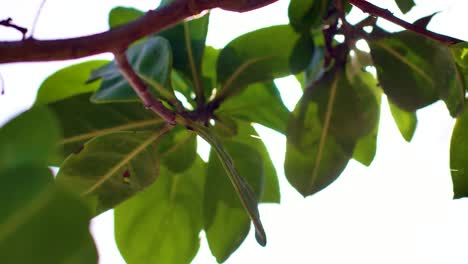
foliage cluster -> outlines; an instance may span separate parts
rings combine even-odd
[[[444,100],[451,115],[457,119],[453,133],[450,154],[455,198],[467,197],[468,193],[467,157],[464,150],[468,148],[468,111],[465,107],[465,94],[468,84],[468,43],[445,44],[412,31],[390,33],[377,26],[375,17],[369,16],[353,26],[345,20],[352,6],[338,1],[291,0],[288,12],[291,24],[263,28],[238,37],[219,50],[205,44],[210,14],[182,21],[171,28],[143,38],[128,48],[126,56],[134,71],[148,87],[150,93],[175,115],[175,125],[147,110],[115,61],[89,61],[67,67],[49,76],[41,85],[33,107],[12,120],[0,129],[0,174],[3,180],[0,192],[0,258],[6,263],[96,263],[98,256],[88,229],[89,219],[111,208],[115,209],[115,236],[119,249],[127,263],[189,263],[198,252],[200,231],[205,231],[211,253],[222,263],[241,245],[253,223],[260,245],[266,245],[266,236],[261,223],[257,203],[280,203],[280,195],[277,174],[263,142],[258,139],[252,123],[261,124],[287,136],[286,160],[284,166],[287,179],[303,196],[313,195],[326,187],[339,177],[351,158],[369,166],[375,155],[382,93],[387,96],[393,117],[405,140],[410,141],[416,128],[416,111],[439,100]],[[293,112],[286,109],[273,79],[294,74],[303,86],[303,95]],[[145,12],[127,7],[116,7],[109,13],[109,27],[115,28],[140,18]],[[208,162],[203,161],[197,153],[197,135],[212,145]],[[395,0],[401,10],[407,13],[414,5],[413,0]],[[432,15],[412,23],[424,31]],[[356,41],[366,41],[370,48],[370,53],[356,48]],[[47,166],[60,167],[55,180]],[[336,41],[338,35],[344,36],[344,41]],[[163,1],[162,5],[170,5],[172,1]]]

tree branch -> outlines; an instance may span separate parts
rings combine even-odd
[[[463,42],[462,40],[430,31],[426,29],[407,22],[399,18],[394,16],[389,10],[381,8],[375,5],[364,0],[348,0],[351,4],[357,7],[363,11],[371,15],[376,17],[380,17],[400,26],[408,30],[424,36],[437,41],[444,44],[449,44],[447,45]]]
[[[168,109],[158,100],[151,94],[146,85],[138,76],[134,71],[129,63],[124,50],[114,52],[115,57],[115,61],[120,70],[122,74],[129,83],[133,89],[143,102],[145,108],[150,109],[169,123],[169,124],[174,125],[176,124],[175,119],[176,116],[175,113]]]
[[[236,0],[175,0],[169,5],[153,10],[149,11],[142,17],[132,22],[105,32],[87,36],[74,38],[55,40],[39,40],[31,38],[20,41],[10,41],[0,42],[0,63],[19,62],[46,61],[74,59],[124,49],[133,42],[141,38],[169,27],[184,19],[197,14],[203,11],[217,7],[240,12],[247,11],[267,5],[277,1],[278,0],[246,0],[242,1]]]

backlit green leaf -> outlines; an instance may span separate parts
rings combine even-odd
[[[249,122],[257,123],[265,126],[284,134],[286,129],[289,112],[282,102],[280,95],[276,86],[272,81],[268,83],[258,83],[250,85],[242,92],[235,96],[229,98],[221,104],[220,108],[214,113],[217,114],[233,116]]]
[[[92,71],[97,69],[108,63],[108,61],[102,60],[95,60],[93,61],[89,61],[73,65],[63,68],[49,76],[41,85],[38,91],[35,104],[44,104],[68,98],[69,97],[85,93],[94,92],[99,86],[99,82],[92,83],[90,84],[86,83]]]
[[[408,112],[401,109],[389,101],[389,105],[390,107],[391,113],[400,132],[404,139],[409,142],[412,138],[416,129],[417,123],[417,116],[415,112]]]
[[[462,78],[458,73],[456,66],[447,47],[428,38],[406,31],[402,31],[377,40],[369,42],[373,59],[376,67],[380,84],[391,101],[404,110],[411,112],[428,105],[440,99],[444,100],[452,116],[456,116],[461,110],[464,104],[464,95],[465,85]]]
[[[180,173],[191,167],[191,166],[197,155],[197,146],[196,135],[190,132],[184,128],[180,129],[174,129],[171,131],[163,138],[161,143],[165,142],[169,144],[161,149],[161,153],[162,157],[161,161],[167,168],[176,173]],[[173,134],[175,136],[168,137]]]
[[[238,122],[238,135],[232,138],[233,141],[243,143],[256,150],[260,155],[263,162],[264,179],[263,182],[263,192],[259,201],[263,203],[280,203],[280,192],[278,178],[277,173],[270,156],[264,144],[255,130],[251,125],[245,122]]]
[[[54,183],[50,170],[44,167],[22,165],[9,170],[3,170],[0,174],[1,183],[0,190],[0,258],[3,263],[37,263],[41,264],[58,263],[97,263],[97,252],[88,229],[90,213],[86,205],[76,197],[59,188]]]
[[[247,235],[250,228],[250,224],[249,217],[246,213],[233,188],[231,183],[227,177],[225,177],[226,172],[216,153],[212,148],[207,169],[207,174],[204,203],[204,226],[209,246],[212,253],[216,258],[218,262],[223,262],[239,247]],[[257,200],[262,192],[263,186],[264,171],[262,159],[258,152],[248,145],[231,141],[226,141],[222,144],[230,154],[241,177],[252,186],[255,193],[253,198]]]
[[[122,131],[149,131],[157,129],[166,122],[149,111],[145,110],[141,103],[130,103],[94,104],[89,101],[90,94],[83,94],[49,104],[48,107],[58,118],[62,131],[63,137],[60,143],[63,147],[66,156],[79,151],[83,148],[83,144],[95,137],[117,132]],[[51,136],[44,132],[43,136]],[[34,134],[39,136],[39,133]]]
[[[83,196],[87,197],[94,207],[96,215],[115,206],[148,186],[156,179],[159,174],[159,166],[160,158],[157,152],[157,140],[167,131],[168,127],[163,127],[161,130],[153,132],[119,132],[97,137],[86,143],[81,151],[68,157],[63,163],[56,179],[61,183]]]
[[[276,78],[298,73],[307,67],[312,56],[314,47],[312,39],[309,35],[299,35],[288,25],[279,25],[261,29],[243,35],[235,39],[225,46],[218,57],[217,66],[217,80],[221,87],[216,97],[223,99],[237,93],[251,83],[269,81]]]
[[[464,68],[468,68],[468,42],[463,42],[455,44],[454,44],[450,46],[450,49],[458,65]]]
[[[468,139],[467,135],[468,131],[468,109],[465,108],[461,115],[457,119],[452,134],[450,146],[450,169],[452,178],[453,186],[454,197],[455,199],[464,197],[468,197]]]
[[[134,8],[128,7],[115,7],[110,11],[108,20],[110,28],[113,28],[122,25],[124,25],[137,19],[145,14],[143,11]]]
[[[59,127],[55,116],[43,106],[37,106],[23,113],[16,117],[0,128],[0,170],[6,168],[14,168],[26,164],[35,164],[45,166],[49,165],[50,160],[59,159],[57,144],[60,137]]]
[[[169,41],[173,52],[173,66],[182,76],[185,80],[189,80],[190,85],[197,96],[200,96],[204,91],[204,84],[202,76],[202,58],[204,57],[205,43],[208,30],[209,18],[209,14],[200,18],[184,21],[162,32],[158,33],[158,35],[163,37]],[[210,94],[213,87],[209,87],[207,93]]]
[[[332,134],[332,122],[337,115],[345,115],[346,111],[339,110],[341,106],[334,101],[339,97],[340,85],[348,89],[350,85],[345,82],[346,77],[341,70],[333,70],[328,72],[314,85],[313,89],[307,90],[291,116],[287,134],[287,143],[285,163],[285,173],[288,180],[302,195],[306,196],[314,194],[331,184],[343,171],[352,154],[354,143],[349,141],[356,136],[349,137],[336,130]],[[365,135],[361,132],[355,126],[360,124],[358,119],[357,124],[348,121],[344,129],[351,133]],[[353,115],[360,112],[352,110],[349,117],[353,120]],[[329,97],[324,97],[322,89],[328,91]],[[342,137],[341,141],[337,140],[335,134]],[[363,126],[374,127],[367,124],[361,124]],[[346,104],[351,104],[353,97],[350,97],[351,101]],[[334,120],[344,120],[342,117]],[[319,109],[325,107],[325,111]],[[337,124],[335,128],[341,125]]]
[[[185,125],[191,127],[198,135],[204,139],[211,145],[212,149],[219,159],[221,164],[230,180],[241,202],[241,203],[254,225],[256,230],[256,238],[258,243],[263,246],[266,245],[266,235],[261,222],[257,203],[259,196],[260,190],[255,188],[261,185],[254,185],[254,190],[253,191],[248,182],[241,176],[236,168],[233,160],[222,144],[209,129],[199,124],[183,119],[178,119],[179,123],[185,121]],[[256,194],[254,191],[258,191]],[[207,226],[205,221],[205,227]]]
[[[304,32],[310,29],[311,27],[314,28],[320,25],[323,23],[323,19],[326,14],[328,9],[333,1],[330,0],[291,0],[288,10],[288,14],[290,23],[295,30],[299,32]]]
[[[319,117],[324,127],[329,114],[330,116],[328,131],[338,140],[352,146],[358,139],[371,133],[374,129],[378,122],[379,114],[379,110],[374,90],[374,88],[357,77],[351,82],[343,69],[336,69],[324,74],[321,80],[316,83],[312,88],[311,99],[317,102]]]
[[[199,248],[199,234],[201,230],[203,221],[202,210],[203,188],[205,176],[205,164],[198,157],[190,169],[180,174],[175,174],[163,166],[161,168],[161,174],[156,182],[140,193],[115,208],[115,231],[117,244],[124,258],[128,264],[137,263],[163,263],[167,264],[178,263],[190,263]]]
[[[126,54],[129,61],[135,71],[140,77],[150,88],[149,90],[156,96],[167,100],[170,102],[175,102],[175,97],[169,81],[172,65],[172,54],[170,44],[166,39],[159,37],[153,37],[134,45],[129,48]],[[122,76],[118,67],[114,61],[94,71],[88,82],[92,82],[98,79],[102,79],[101,85],[92,98],[93,102],[101,103],[119,101],[138,101],[138,97],[124,77]]]
[[[377,107],[372,110],[376,112],[377,119],[374,123],[374,127],[372,131],[367,135],[359,139],[357,142],[353,152],[353,159],[354,159],[367,166],[371,164],[376,154],[377,142],[380,114],[381,96],[382,92],[377,86],[377,80],[369,73],[365,72],[361,72],[356,75],[353,80],[352,85],[363,86],[368,86],[373,93],[376,98]]]

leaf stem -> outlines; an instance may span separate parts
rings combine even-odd
[[[122,74],[142,101],[146,109],[150,109],[169,123],[169,124],[174,125],[176,124],[175,119],[175,113],[164,106],[159,100],[154,97],[148,89],[146,85],[138,76],[132,68],[128,61],[127,57],[124,51],[114,51],[115,60]]]

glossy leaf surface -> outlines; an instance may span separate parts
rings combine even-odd
[[[411,141],[417,126],[417,116],[415,112],[408,112],[401,109],[393,104],[394,103],[389,102],[391,113],[396,124],[400,132],[403,137],[407,142]]]

